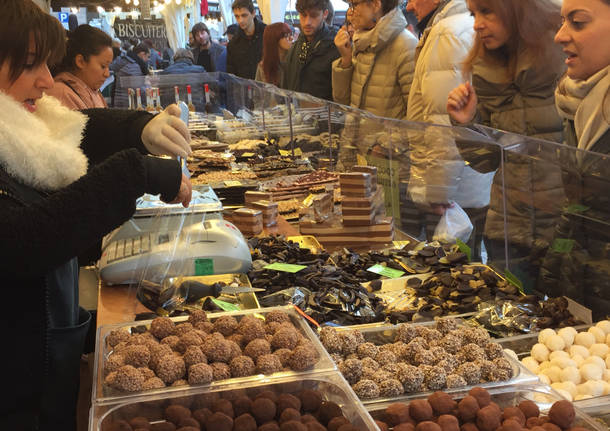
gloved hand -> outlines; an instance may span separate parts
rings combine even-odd
[[[175,104],[171,104],[161,113],[155,116],[143,129],[141,138],[144,145],[151,154],[158,155],[164,155],[186,157],[192,153],[190,146],[190,134],[186,125],[180,118],[180,108]]]
[[[172,204],[180,203],[186,208],[188,208],[192,197],[192,186],[189,178],[182,174],[181,183],[180,188],[177,195],[173,200],[168,203]]]

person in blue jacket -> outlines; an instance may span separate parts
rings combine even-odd
[[[193,64],[194,61],[192,52],[190,50],[181,48],[177,50],[175,55],[173,59],[174,63],[162,71],[161,74],[179,74],[198,73],[202,73],[206,72],[205,68],[199,65]]]

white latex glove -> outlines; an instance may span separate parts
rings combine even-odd
[[[158,155],[164,155],[186,157],[192,153],[190,146],[190,134],[186,125],[180,118],[181,110],[176,104],[171,104],[162,112],[154,117],[143,129],[141,138],[144,145],[151,154]]]

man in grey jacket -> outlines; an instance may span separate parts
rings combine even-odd
[[[212,41],[209,30],[204,23],[197,23],[192,28],[191,33],[194,39],[195,46],[192,51],[194,59],[194,64],[201,66],[208,72],[226,72],[226,47]]]

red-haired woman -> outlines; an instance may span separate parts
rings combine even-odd
[[[261,81],[273,84],[277,86],[281,81],[283,71],[282,68],[282,63],[293,42],[293,36],[291,28],[288,24],[279,22],[266,26],[263,36],[263,56],[261,61],[258,65],[255,79]]]
[[[562,123],[555,108],[554,89],[565,68],[563,64],[565,56],[553,42],[554,35],[561,24],[560,7],[555,0],[467,0],[468,6],[474,18],[475,42],[465,62],[465,71],[472,73],[472,84],[466,83],[455,88],[448,94],[447,111],[455,123],[464,124],[479,123],[493,128],[557,142],[562,141]],[[545,169],[514,159],[505,164],[504,169],[509,175],[502,191],[501,171],[497,172],[492,186],[490,203],[485,229],[485,244],[490,259],[497,262],[504,259],[504,242],[505,221],[503,216],[504,206],[507,214],[507,234],[510,239],[509,256],[520,256],[526,264],[534,244],[541,245],[549,242],[563,199],[561,178],[559,170]],[[531,278],[537,277],[534,270]]]

